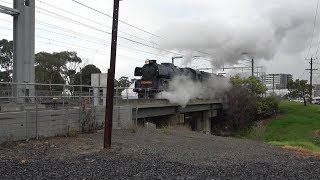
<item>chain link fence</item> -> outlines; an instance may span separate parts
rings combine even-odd
[[[5,141],[18,140],[41,137],[48,137],[60,135],[65,135],[73,131],[91,133],[103,128],[104,124],[104,120],[106,99],[106,87],[101,87],[55,84],[46,84],[8,83],[0,82],[0,143]],[[114,112],[119,113],[125,110],[128,114],[132,111],[131,107],[126,107],[129,103],[129,99],[137,99],[133,89],[127,88],[120,88],[116,87],[114,93]],[[115,121],[113,127],[118,128],[119,122]],[[127,119],[133,121],[129,115]],[[119,118],[118,114],[115,118]]]

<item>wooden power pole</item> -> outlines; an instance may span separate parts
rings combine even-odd
[[[313,71],[317,70],[319,69],[313,69],[313,60],[315,59],[311,58],[306,60],[310,60],[310,69],[305,69],[309,71],[310,71],[310,80],[309,95],[310,95],[309,102],[312,103],[312,96],[313,92],[312,94],[313,88]]]
[[[113,114],[113,107],[114,87],[115,70],[116,60],[117,40],[118,30],[118,26],[119,6],[119,0],[114,0],[113,18],[112,33],[111,49],[110,64],[110,69],[108,70],[107,89],[106,103],[105,118],[104,139],[104,148],[106,148],[110,149],[111,147],[112,124]]]

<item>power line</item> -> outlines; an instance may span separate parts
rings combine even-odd
[[[64,36],[73,38],[81,40],[81,38],[76,37],[78,36],[67,35],[65,34],[52,31],[40,28],[36,28],[36,29],[52,33]],[[130,47],[125,48],[119,47],[121,49],[126,49],[128,50],[141,52],[150,54],[158,56],[162,56],[164,55],[154,53],[152,52],[145,51]],[[101,42],[99,42],[93,41],[89,39],[86,38],[84,39],[83,40],[102,45],[108,45],[107,43],[109,42],[105,41],[103,44],[102,40],[103,41],[105,40],[100,39],[98,40],[101,40]],[[120,46],[124,46],[125,45],[119,44]]]
[[[88,50],[92,50],[94,52],[100,52],[104,53],[106,52],[102,51],[86,47],[72,44],[73,43],[68,43],[60,41],[54,40],[53,39],[40,36],[36,36],[36,37],[49,40],[50,41],[61,43],[74,46],[81,48],[88,49]]]
[[[13,29],[8,28],[4,27],[0,27],[2,29],[13,31]]]
[[[54,18],[60,19],[65,21],[70,22],[74,24],[80,25],[91,29],[105,33],[111,35],[111,33],[100,29],[86,24],[75,20],[61,15],[51,11],[38,7],[36,8],[46,12],[50,13],[51,14],[44,13],[40,11],[37,11],[40,13],[45,15],[50,16]],[[52,14],[54,15],[51,15]]]
[[[9,22],[7,23],[11,23],[13,22],[8,20],[2,19],[0,19],[0,21]]]
[[[317,4],[315,13],[313,25],[312,32],[310,40],[310,44],[307,56],[308,58],[311,50],[311,49],[314,37],[315,30],[316,24],[318,13],[319,4],[319,0],[317,2]]]
[[[83,23],[72,19],[42,8],[40,7],[36,7],[39,9],[47,12],[52,14],[54,15],[47,14],[39,11],[39,13],[41,13],[45,15],[60,19],[70,22],[96,30],[110,35],[111,33],[105,31]],[[36,0],[39,1],[39,2],[51,7],[58,9],[62,11],[76,16],[94,23],[97,24],[110,28],[110,27],[96,21],[94,21],[88,18],[84,17],[58,7],[41,1],[42,0]],[[175,53],[175,52],[160,48],[157,48],[151,45],[150,45],[140,42],[124,37],[118,37],[120,38],[137,44],[156,49],[170,53],[180,55],[180,53]],[[106,14],[100,11],[86,5],[77,1],[73,0],[75,2],[90,9],[95,11],[112,18],[112,16]],[[137,29],[157,37],[161,37],[147,31],[143,29],[130,24],[122,21],[119,22],[121,22]],[[146,41],[145,39],[138,37],[128,33],[122,32],[124,34]],[[204,52],[198,51],[197,49],[197,52],[199,52],[203,54],[206,54],[211,56],[211,54]],[[155,45],[159,46],[161,45],[151,42]],[[39,30],[48,31],[43,29],[38,28]],[[3,20],[3,21],[10,22],[10,21]],[[57,34],[59,33],[53,32],[51,32]],[[148,52],[147,52],[147,53],[151,54]]]
[[[58,44],[60,45],[50,42],[46,42],[37,40],[36,42],[45,44],[52,45],[60,47],[69,48],[75,49],[79,48],[82,50],[80,51],[88,52],[92,53],[92,52],[103,55],[107,55],[109,54],[98,52],[97,53],[94,49],[94,51],[90,50],[84,50],[87,48],[83,47],[75,47],[77,48],[70,46],[62,45]],[[82,48],[84,49],[81,49]]]
[[[38,7],[38,9],[48,12],[54,15],[47,14],[39,11],[39,13],[41,13],[45,15],[60,19],[65,20],[65,21],[80,25],[97,31],[111,35],[111,33],[89,25],[83,23],[72,19],[58,14],[48,10],[41,8]],[[117,36],[120,38],[137,44],[148,47],[156,49],[167,52],[173,54],[179,55],[181,54],[177,53],[164,49],[155,47],[138,41],[134,40],[131,39],[126,37],[121,36]]]
[[[93,43],[98,44],[105,46],[108,46],[107,41],[106,43],[102,43],[90,40],[91,39],[85,39],[79,38],[75,36],[68,35],[61,33],[59,33],[43,29],[39,28],[36,28],[36,29],[52,33],[68,37],[74,38],[80,40],[88,41]],[[118,45],[120,45],[119,49],[123,49],[128,50],[134,52],[141,52],[157,56],[163,56],[163,55],[150,52],[137,49],[130,47],[125,46],[121,44]],[[123,46],[125,47],[120,47]]]
[[[103,45],[108,45],[107,43],[109,42],[102,43],[94,41],[91,41],[93,40],[86,38],[88,39],[83,39],[79,38],[76,36],[69,35],[65,34],[52,31],[40,28],[35,28],[38,30],[49,32],[51,33],[60,35],[73,38],[81,40],[87,41],[98,44]],[[141,52],[157,56],[161,57],[165,55],[158,54],[151,52],[146,51],[137,49],[130,47],[119,44],[121,46],[125,46],[123,47],[118,47],[121,49],[130,50],[128,51],[135,52]],[[74,33],[81,34],[79,33],[69,30]],[[47,23],[45,23],[48,25],[51,25]],[[9,30],[11,29],[5,28]],[[47,38],[48,40],[50,39],[48,38]],[[0,20],[2,20],[1,18]],[[6,21],[5,19],[4,21]],[[52,26],[54,26],[53,24]],[[56,27],[58,27],[57,25]],[[64,29],[63,27],[62,29]],[[168,55],[167,57],[169,57]]]
[[[12,5],[12,3],[6,1],[0,0],[0,2],[1,2]]]
[[[51,45],[59,47],[63,47],[68,48],[76,49],[79,47],[75,47],[63,45],[59,45],[54,43],[41,41],[38,40],[35,42],[49,45]],[[122,55],[120,54],[117,55],[121,57],[128,58],[126,59],[122,59],[125,60],[132,60],[137,62],[141,62],[141,60],[136,58],[131,57]],[[89,50],[82,50],[80,51],[92,53],[93,51]],[[97,52],[94,52],[95,53],[102,55],[107,55],[109,54]],[[83,48],[85,48],[84,46]]]
[[[37,28],[35,29],[39,30],[55,34],[67,37],[69,37],[80,40],[83,40],[87,42],[91,42],[97,44],[103,45],[107,45],[107,41],[106,43],[99,42],[86,38],[79,38],[76,36],[69,35],[65,34],[52,31],[40,28]]]
[[[106,16],[110,18],[114,18],[112,16],[105,13],[87,5],[77,1],[78,0],[71,0],[74,2],[82,6],[92,10]],[[148,31],[138,27],[134,25],[133,25],[121,20],[118,21],[129,26],[136,29],[146,33],[152,35],[156,37],[161,38],[161,37]]]
[[[87,5],[76,0],[71,0],[74,2],[82,6],[92,10],[106,16],[110,18],[114,18],[112,16],[101,11]],[[164,39],[164,38],[160,36],[143,29],[134,25],[133,25],[121,20],[118,21],[120,22],[136,29],[151,35],[156,37]],[[211,54],[197,50],[196,51],[201,53],[204,54],[211,56],[212,56]],[[177,54],[179,53],[175,53],[173,54]]]
[[[77,32],[69,29],[64,28],[54,25],[41,21],[39,21],[37,20],[36,22],[44,26],[51,28],[56,29],[60,31],[66,32],[72,34],[86,38],[89,38],[94,39],[101,42],[107,42],[106,40],[102,39],[92,36],[82,33]]]
[[[75,46],[76,47],[81,48],[85,50],[89,50],[96,53],[97,52],[99,52],[101,54],[107,55],[104,51],[100,51],[95,49],[89,48],[82,46],[77,45],[70,43],[63,42],[61,41],[53,40],[52,38],[48,38],[40,36],[36,36],[36,37],[48,40],[51,44],[51,41],[64,44],[69,45]],[[158,56],[162,56],[161,55],[152,53],[150,52],[137,50],[134,49],[130,51],[138,51],[146,53],[151,54]],[[120,46],[120,49],[124,49],[129,50],[131,49],[121,48]]]
[[[42,3],[48,6],[59,10],[64,12],[78,17],[86,20],[96,24],[99,25],[106,27],[110,29],[112,29],[111,27],[107,26],[104,24],[88,18],[86,17],[81,16],[77,14],[71,12],[67,10],[65,10],[56,6],[43,2],[40,0],[36,0],[39,1],[41,3]],[[146,41],[149,41],[145,39],[131,34],[124,32],[119,30],[120,33],[121,31],[121,33],[135,38]]]

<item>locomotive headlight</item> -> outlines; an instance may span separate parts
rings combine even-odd
[[[151,62],[147,59],[145,62],[145,64],[149,64]]]

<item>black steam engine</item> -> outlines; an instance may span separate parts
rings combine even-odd
[[[210,78],[211,74],[206,72],[200,71],[195,70],[191,68],[179,68],[175,66],[171,63],[163,63],[159,64],[154,60],[146,60],[144,67],[136,67],[134,74],[136,76],[142,76],[141,79],[136,81],[135,84],[134,92],[138,93],[138,98],[154,98],[156,94],[160,92],[168,89],[170,80],[177,76],[185,76],[189,77],[193,81],[198,81],[202,82],[209,78]]]

